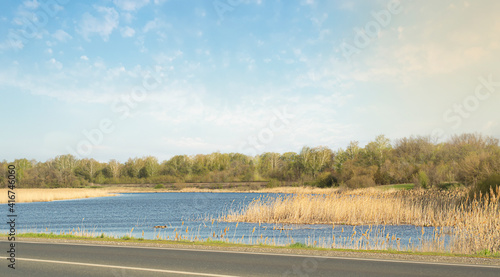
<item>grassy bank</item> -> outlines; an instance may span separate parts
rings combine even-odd
[[[119,243],[122,242],[141,244],[148,244],[172,246],[199,246],[223,248],[230,250],[234,248],[263,249],[274,249],[295,250],[299,251],[304,250],[309,250],[327,253],[347,253],[351,252],[356,253],[377,253],[403,255],[428,256],[462,257],[500,259],[500,253],[492,253],[484,251],[480,251],[472,254],[463,254],[436,252],[400,251],[394,249],[384,250],[371,250],[353,249],[331,248],[326,248],[316,247],[299,243],[295,243],[284,246],[276,246],[263,244],[251,245],[238,243],[219,241],[209,239],[201,241],[177,240],[172,240],[154,239],[154,240],[125,236],[118,238],[105,236],[104,234],[93,236],[83,236],[67,234],[63,235],[50,233],[23,233],[17,235],[18,238],[41,239],[48,239],[56,241],[69,240],[95,242]],[[0,237],[5,237],[8,235],[0,233]],[[288,250],[284,253],[290,253]]]
[[[97,197],[113,196],[114,194],[107,192],[109,191],[95,189],[73,188],[60,188],[56,189],[15,189],[16,201],[17,203],[30,202],[45,202],[59,200],[64,200],[84,198]],[[5,197],[0,197],[0,204],[4,204],[8,202],[7,195],[7,189],[0,189],[0,195]]]
[[[279,197],[262,197],[250,203],[247,207],[237,211],[232,211],[221,219],[230,222],[276,223],[281,224],[332,224],[334,229],[336,224],[361,225],[397,225],[406,224],[420,226],[442,227],[439,232],[435,234],[436,240],[430,243],[426,248],[433,250],[444,250],[454,253],[475,253],[479,251],[500,252],[500,211],[499,198],[494,196],[490,198],[484,197],[467,202],[463,201],[469,190],[461,189],[449,191],[425,190],[382,190],[374,188],[351,191],[338,191],[327,194],[316,194],[302,193]],[[450,236],[450,244],[445,248],[442,239],[446,231]]]

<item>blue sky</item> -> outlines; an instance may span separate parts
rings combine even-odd
[[[0,90],[3,124],[0,159],[30,158],[43,161],[68,152],[80,158],[93,158],[102,161],[152,155],[164,160],[176,155],[221,152],[239,152],[251,155],[267,152],[299,151],[304,146],[327,146],[333,149],[343,148],[355,139],[363,145],[382,133],[392,140],[413,135],[432,135],[440,141],[464,132],[478,132],[500,138],[499,112],[500,88],[500,19],[497,15],[500,5],[497,1],[267,1],[263,0],[179,1],[172,0],[40,1],[7,1],[0,12]]]

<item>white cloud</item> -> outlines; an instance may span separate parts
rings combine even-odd
[[[53,58],[48,61],[49,68],[53,68],[59,70],[61,70],[63,67],[62,63]]]
[[[158,19],[154,19],[156,20],[148,21],[146,24],[143,29],[143,32],[147,33],[148,32],[153,29],[157,28],[159,24],[158,23]]]
[[[79,30],[78,30],[87,41],[91,35],[96,34],[100,36],[104,41],[108,40],[110,34],[117,28],[119,23],[119,19],[118,12],[113,8],[101,7],[97,6],[95,8],[99,15],[97,18],[89,13],[85,13],[82,17],[82,19],[79,25]]]
[[[157,55],[154,55],[153,57],[154,61],[158,64],[168,64],[175,60],[176,59],[180,58],[183,56],[183,52],[180,50],[175,50],[177,51],[173,51],[167,54],[162,52]]]
[[[130,23],[131,23],[135,17],[134,16],[132,13],[128,12],[122,12],[121,14],[120,12],[120,17],[125,21],[123,22]]]
[[[36,9],[38,8],[40,4],[37,0],[32,0],[34,1],[24,1],[23,3],[24,7],[25,7],[29,9]]]
[[[352,11],[355,9],[356,5],[356,3],[355,2],[351,0],[347,0],[347,1],[342,2],[339,4],[339,8],[343,10],[347,10]]]
[[[20,40],[8,39],[2,43],[0,43],[0,51],[3,50],[8,50],[12,49],[16,50],[20,50],[24,48],[24,43]]]
[[[49,34],[45,26],[51,19],[40,7],[40,2],[36,0],[32,1],[25,1],[21,3],[13,13],[13,17],[9,20],[12,27],[2,26],[3,27],[7,27],[8,33],[6,42],[0,44],[0,50],[9,49],[19,50],[23,48],[25,44],[34,39],[40,39]],[[61,6],[55,4],[51,7],[51,11],[56,12],[63,10]],[[9,23],[6,22],[1,25],[6,25]],[[3,20],[8,18],[2,17]]]
[[[110,104],[121,96],[131,92],[131,89],[135,86],[142,83],[142,71],[140,67],[129,70],[123,66],[111,67],[107,67],[103,62],[98,60],[94,63],[83,62],[79,62],[75,64],[63,64],[58,60],[54,58],[45,60],[42,64],[49,70],[58,71],[57,74],[33,74],[17,69],[16,65],[4,70],[0,70],[0,85],[10,87],[36,95],[41,95],[53,98],[61,101],[73,103],[103,103]],[[87,61],[88,57],[84,55],[80,57],[80,61]]]
[[[158,29],[161,28],[167,28],[171,26],[171,25],[164,22],[161,19],[157,18],[153,19],[155,20],[151,20],[147,22],[143,28],[143,32],[146,33],[152,30]]]
[[[163,140],[165,142],[169,145],[174,147],[185,148],[205,149],[210,146],[209,144],[202,139],[198,137],[193,138],[191,137],[172,138],[168,137],[164,137]]]
[[[72,38],[73,37],[64,31],[60,29],[58,30],[52,34],[52,38],[53,37],[62,42],[64,42]]]
[[[149,3],[149,0],[115,0],[113,1],[116,6],[123,10],[130,11],[135,11],[141,8]]]
[[[121,35],[124,37],[133,37],[135,34],[135,30],[132,28],[128,26],[121,29]]]
[[[448,5],[442,4],[436,5],[432,0],[417,4],[409,2],[402,3],[403,12],[393,16],[388,26],[382,29],[380,36],[373,38],[365,48],[359,49],[359,53],[352,55],[352,68],[357,71],[348,70],[346,73],[356,80],[370,81],[391,80],[411,80],[417,77],[447,74],[457,74],[461,71],[467,71],[475,66],[485,62],[489,59],[494,58],[500,44],[500,38],[498,34],[500,23],[497,14],[493,11],[500,7],[498,3],[487,5],[477,4],[472,11],[472,7],[461,9],[449,9]],[[479,16],[483,19],[480,23],[475,19]]]
[[[197,8],[195,9],[195,13],[198,17],[202,17],[202,18],[206,16],[206,11],[203,9]]]

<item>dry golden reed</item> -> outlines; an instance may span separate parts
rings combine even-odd
[[[113,194],[103,191],[96,189],[63,188],[57,188],[55,189],[15,189],[16,201],[17,203],[28,202],[45,202],[59,200],[64,200],[95,197],[113,196]],[[0,189],[0,195],[4,195],[6,197],[0,197],[0,203],[2,204],[7,203],[7,189]]]
[[[447,228],[450,239],[447,251],[458,253],[476,253],[480,251],[500,252],[500,207],[498,194],[500,190],[497,186],[496,191],[491,191],[490,196],[479,196],[473,200],[466,201],[467,189],[448,191],[425,190],[397,191],[393,190],[385,191],[370,189],[343,192],[337,191],[326,194],[319,194],[299,193],[290,195],[274,197],[262,197],[253,201],[243,210],[229,212],[222,220],[233,222],[262,222],[282,224],[306,224],[395,225],[410,224],[408,225],[442,227],[440,233],[435,235],[442,237],[443,227]],[[436,239],[439,245],[431,243],[424,248],[428,250],[444,250],[442,240]]]

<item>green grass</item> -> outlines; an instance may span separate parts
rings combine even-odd
[[[483,257],[483,256],[486,257],[491,257],[500,258],[500,252],[492,252],[488,249],[484,249],[484,250],[477,252],[477,255]]]
[[[156,189],[164,189],[165,188],[163,184],[158,184],[153,188]]]
[[[16,234],[16,237],[36,238],[40,238],[57,239],[65,239],[69,238],[74,239],[80,239],[85,237],[83,237],[69,234],[63,234],[65,235],[60,234],[48,233],[22,233],[20,234]],[[1,236],[5,236],[5,234],[1,234]]]
[[[401,254],[423,256],[437,256],[460,257],[489,258],[500,259],[500,252],[493,253],[488,250],[484,250],[472,255],[437,252],[427,252],[399,251],[394,249],[386,250],[367,250],[328,248],[324,248],[311,246],[301,243],[296,243],[285,246],[274,246],[262,244],[256,245],[252,245],[237,243],[218,241],[216,241],[209,239],[202,241],[197,241],[179,240],[175,241],[171,240],[153,240],[135,237],[126,235],[119,238],[110,237],[103,234],[94,237],[90,237],[70,235],[59,235],[52,233],[23,233],[21,234],[17,234],[16,237],[23,238],[41,238],[58,240],[59,239],[65,239],[93,241],[121,242],[125,241],[133,243],[148,243],[172,245],[188,245],[209,246],[229,248],[241,247],[250,248],[258,248],[267,249],[271,248],[276,249],[284,249],[307,250],[320,251],[343,252],[372,253]],[[7,237],[6,233],[0,233],[0,237]]]
[[[436,188],[440,189],[441,190],[450,190],[457,189],[463,187],[464,187],[464,185],[459,183],[442,183],[437,185],[436,184]]]
[[[379,186],[377,187],[383,190],[394,189],[401,190],[405,190],[403,189],[409,190],[414,188],[415,184],[411,183],[405,183],[407,184],[403,184],[385,185]]]
[[[309,246],[303,243],[298,242],[290,245],[287,246],[290,248],[303,248],[301,249],[314,248],[311,246]]]

